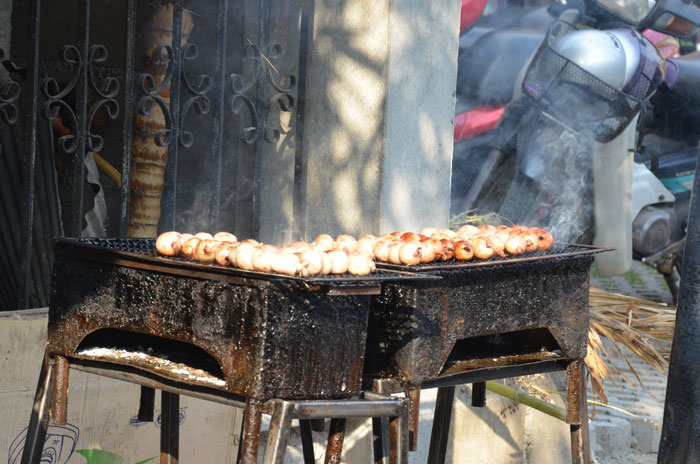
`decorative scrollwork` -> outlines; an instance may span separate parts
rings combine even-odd
[[[145,94],[149,96],[157,95],[170,85],[175,66],[174,52],[171,46],[166,44],[159,44],[154,51],[154,63],[165,63],[165,64],[157,66],[166,68],[164,76],[159,84],[156,86],[154,75],[148,74],[142,74],[142,88]]]
[[[154,51],[154,62],[157,68],[166,68],[161,80],[157,85],[154,75],[148,74],[142,74],[141,88],[145,95],[140,98],[137,104],[137,109],[142,116],[149,116],[156,103],[162,111],[165,121],[165,128],[156,132],[154,136],[154,141],[157,146],[168,146],[172,139],[172,121],[169,106],[159,94],[163,91],[171,84],[172,78],[176,64],[175,55],[171,46],[166,44],[159,44]]]
[[[246,95],[258,81],[263,72],[265,81],[274,92],[266,99],[264,94],[257,97],[263,98],[265,108],[271,108],[275,103],[279,105],[280,111],[289,112],[294,108],[296,102],[292,92],[296,85],[296,75],[282,75],[273,64],[274,60],[283,55],[283,48],[278,44],[270,44],[265,53],[255,44],[249,43],[246,48],[246,57],[254,62],[254,71],[247,83],[240,74],[231,74],[229,86],[233,95],[230,101],[230,106],[233,113],[238,115],[244,106],[248,109],[251,125],[243,128],[241,139],[246,143],[251,144],[256,141],[259,129],[258,124],[258,117],[252,98]],[[271,144],[279,140],[281,133],[279,129],[267,127],[267,122],[263,128],[264,140]],[[262,91],[267,94],[267,88]]]
[[[61,57],[64,62],[74,67],[74,72],[68,84],[62,90],[55,78],[49,77],[45,78],[42,84],[42,92],[47,99],[44,105],[44,114],[47,119],[52,120],[58,117],[60,111],[65,119],[64,123],[71,129],[71,134],[65,135],[59,138],[58,142],[61,148],[65,153],[72,154],[77,150],[79,129],[77,117],[73,109],[63,100],[77,85],[83,65],[83,60],[78,48],[72,45],[63,45],[61,53]]]
[[[145,116],[150,116],[155,104],[159,106],[164,116],[166,129],[163,129],[156,132],[154,136],[154,141],[157,146],[161,147],[169,145],[172,139],[172,122],[169,109],[162,98],[156,96],[146,95],[139,100],[137,107],[139,113]]]
[[[198,55],[198,49],[195,43],[185,43],[181,49],[182,75],[182,80],[185,84],[186,88],[194,95],[184,101],[181,112],[180,127],[180,144],[184,147],[189,148],[193,143],[194,137],[191,131],[186,131],[184,128],[185,119],[191,107],[194,107],[197,113],[201,115],[208,114],[211,107],[210,98],[206,95],[212,87],[212,81],[210,76],[206,75],[198,75],[196,82],[192,82],[185,71],[185,63],[196,59]]]
[[[119,106],[115,98],[119,89],[119,84],[116,78],[108,77],[104,80],[103,87],[99,86],[94,75],[94,63],[104,63],[107,59],[107,49],[101,45],[90,46],[86,63],[79,50],[75,45],[64,45],[61,53],[62,61],[74,67],[74,72],[68,84],[62,90],[55,78],[47,77],[42,83],[42,92],[47,99],[44,105],[44,116],[50,120],[55,119],[60,113],[71,130],[71,134],[60,137],[58,142],[64,152],[70,154],[75,153],[78,147],[79,136],[85,137],[88,151],[100,151],[103,145],[103,140],[101,136],[92,134],[91,127],[96,114],[100,108],[104,108],[111,119],[117,119],[119,112]],[[100,97],[88,110],[84,128],[79,127],[78,119],[74,109],[63,99],[76,88],[82,72],[86,72],[90,88]]]
[[[89,50],[88,71],[90,86],[101,98],[96,101],[90,109],[87,119],[87,144],[90,151],[100,152],[103,146],[103,137],[92,134],[90,129],[95,116],[100,109],[104,108],[109,118],[115,120],[119,114],[119,106],[116,99],[119,89],[119,83],[117,79],[113,77],[107,77],[104,81],[102,89],[98,84],[94,76],[94,63],[104,63],[107,59],[107,51],[105,47],[101,45],[92,45]]]
[[[195,60],[198,56],[198,48],[196,44],[192,43],[186,43],[181,47],[181,52],[183,67],[183,80],[187,88],[195,95],[202,96],[210,91],[212,84],[211,76],[205,75],[198,75],[196,83],[191,82],[189,77],[185,72],[184,68],[187,61]]]
[[[191,106],[194,106],[197,113],[201,115],[207,114],[210,109],[210,100],[206,96],[198,95],[185,101],[181,114],[181,121],[180,141],[181,145],[187,148],[191,147],[193,140],[193,134],[189,131],[184,130],[184,120]]]
[[[18,116],[17,102],[21,92],[21,88],[18,82],[10,81],[0,88],[0,119],[7,124],[12,124],[16,123]],[[4,50],[0,49],[0,62],[5,61],[5,54]]]
[[[242,76],[238,74],[231,74],[229,84],[233,95],[230,101],[230,107],[232,112],[236,115],[241,115],[241,111],[243,107],[247,108],[251,121],[251,125],[243,128],[240,139],[245,143],[250,144],[256,143],[258,127],[257,116],[254,103],[245,93],[248,89],[250,89],[255,81],[254,76],[249,83],[244,83]]]

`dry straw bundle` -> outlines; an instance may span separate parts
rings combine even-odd
[[[641,379],[625,354],[625,348],[661,373],[665,373],[668,366],[669,357],[675,322],[675,308],[623,295],[611,294],[595,288],[590,289],[590,321],[588,347],[586,363],[591,375],[593,393],[601,398],[602,402],[607,403],[607,399],[603,389],[604,380],[609,380],[615,383],[625,381],[635,386],[635,382],[618,369],[612,360],[619,357],[625,362],[639,384],[643,386]],[[604,338],[610,343],[602,343]]]

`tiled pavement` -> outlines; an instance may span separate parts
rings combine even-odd
[[[622,409],[623,411],[597,406],[590,426],[594,459],[594,463],[603,464],[647,464],[656,463],[657,453],[662,423],[666,385],[666,374],[657,371],[628,352],[628,357],[644,385],[632,385],[626,383],[614,385],[608,382],[604,386],[609,405]],[[592,285],[607,291],[672,305],[672,299],[667,285],[662,276],[653,269],[635,260],[631,269],[625,276],[601,277],[592,269]],[[629,378],[637,383],[630,369],[623,360],[618,359],[615,364]]]

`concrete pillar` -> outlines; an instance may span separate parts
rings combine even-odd
[[[446,226],[448,222],[459,22],[459,2],[449,0],[392,2],[388,0],[316,0],[308,55],[303,150],[306,169],[305,187],[306,214],[301,219],[307,240],[319,233],[383,233],[398,229],[417,230],[425,226]]]

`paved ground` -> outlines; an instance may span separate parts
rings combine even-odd
[[[664,402],[666,386],[666,374],[662,374],[636,358],[630,353],[629,357],[635,370],[641,378],[643,385],[633,386],[627,383],[620,385],[605,384],[605,389],[608,399],[608,404],[624,410],[625,412],[597,406],[591,424],[594,464],[651,464],[657,462],[657,454],[663,416]],[[672,305],[672,299],[667,285],[662,276],[653,269],[635,260],[631,269],[626,275],[609,278],[601,278],[592,269],[592,285],[607,291]],[[635,379],[629,368],[621,359],[615,364],[631,379]]]

